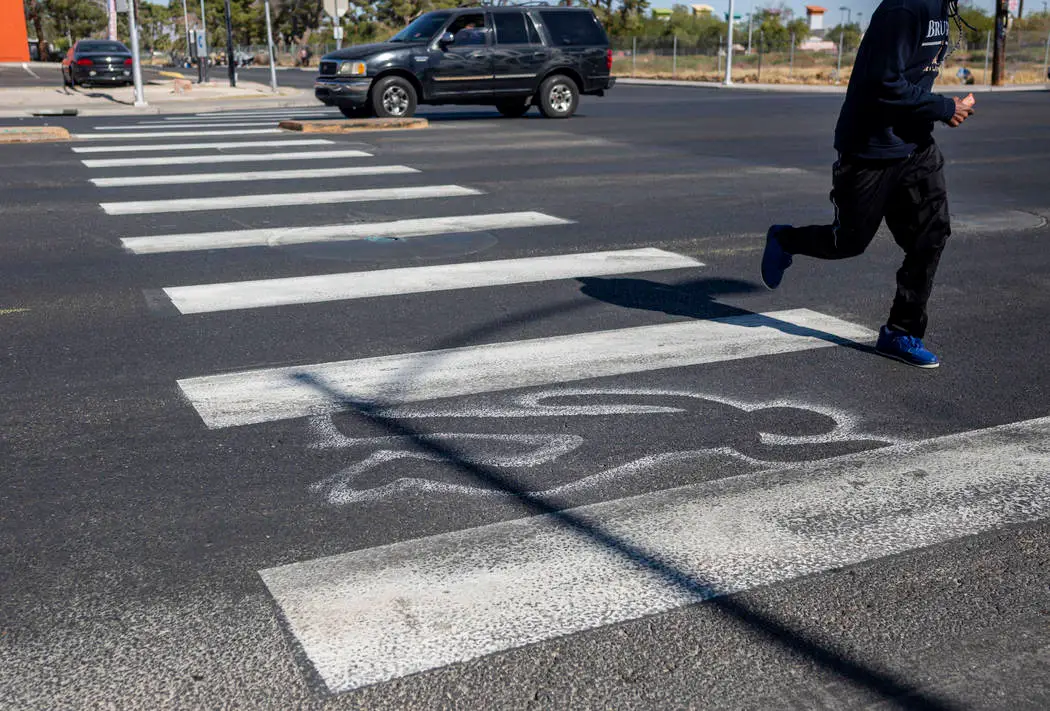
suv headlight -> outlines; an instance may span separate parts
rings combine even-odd
[[[338,71],[338,75],[349,76],[364,76],[366,73],[366,65],[362,62],[341,62]]]

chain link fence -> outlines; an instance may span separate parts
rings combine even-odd
[[[749,43],[747,32],[736,32],[734,36],[733,81],[743,83],[784,83],[829,84],[847,81],[856,56],[856,46],[851,46],[846,36],[840,60],[837,43],[829,42],[816,49],[803,48],[794,36],[779,38],[777,43],[769,41],[759,32],[752,32]],[[680,39],[670,36],[613,38],[614,74],[623,77],[675,79],[717,82],[724,79],[726,56],[724,37]],[[1050,33],[1042,31],[1011,31],[1006,38],[1006,65],[1004,81],[1010,84],[1047,83],[1050,67]],[[991,31],[982,43],[964,44],[946,57],[938,81],[942,84],[989,84],[991,79]]]

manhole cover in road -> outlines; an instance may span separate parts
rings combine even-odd
[[[473,254],[489,249],[498,242],[497,238],[491,232],[470,232],[416,237],[399,237],[371,236],[364,239],[290,245],[278,247],[288,253],[307,258],[378,264],[389,262],[422,261],[444,259]]]
[[[985,211],[969,209],[958,213],[953,213],[951,217],[952,230],[958,232],[997,232],[1036,229],[1045,226],[1047,222],[1046,218],[1032,213],[1018,210],[989,210]]]

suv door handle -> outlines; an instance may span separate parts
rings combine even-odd
[[[474,51],[476,52],[472,52],[469,56],[470,58],[475,59],[480,58],[484,56],[483,52],[479,51]]]

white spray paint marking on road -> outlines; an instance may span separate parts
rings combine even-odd
[[[148,185],[190,184],[229,182],[247,182],[296,179],[321,179],[337,177],[370,176],[418,173],[419,170],[404,165],[392,165],[388,166],[370,166],[274,171],[258,171],[215,173],[202,173],[148,176],[137,176],[90,179],[98,187],[130,187]]]
[[[325,160],[345,158],[362,158],[373,157],[373,154],[358,150],[320,150],[320,151],[223,155],[210,153],[200,155],[153,157],[147,158],[85,159],[80,162],[89,168],[156,166],[161,165],[190,165],[253,162],[268,163],[278,161]]]
[[[347,401],[370,406],[390,406],[404,403],[710,363],[870,341],[875,336],[870,329],[805,309],[658,325],[327,363],[181,379],[178,383],[209,429],[323,414],[345,409]]]
[[[78,153],[133,152],[156,151],[177,151],[188,150],[242,148],[255,147],[332,145],[334,141],[327,139],[287,139],[283,140],[213,142],[175,144],[143,144],[124,146],[113,145],[72,147],[72,151]]]
[[[429,198],[456,197],[480,195],[481,191],[454,185],[437,185],[433,186],[386,188],[298,193],[287,193],[159,200],[99,203],[103,210],[110,215],[145,214],[168,212],[178,212],[295,206],[311,204],[326,204],[392,200],[411,200]]]
[[[716,597],[880,558],[1050,516],[1050,417],[724,479],[268,569],[259,572],[305,653],[331,692],[341,692],[583,631],[657,614]]]
[[[122,140],[127,139],[185,137],[221,136],[247,135],[280,134],[285,132],[279,128],[266,128],[264,129],[212,130],[168,131],[146,131],[116,135],[112,134],[82,133],[71,135],[75,140]]]
[[[703,267],[696,259],[654,248],[638,249],[403,268],[164,288],[165,292],[180,313],[188,314],[378,297],[405,294],[530,283],[579,277],[635,273]]]
[[[753,403],[697,392],[654,389],[589,388],[558,388],[504,396],[498,404],[412,405],[371,410],[369,417],[391,423],[412,419],[466,420],[479,429],[484,420],[517,418],[532,420],[578,418],[599,421],[598,428],[608,432],[613,424],[608,418],[622,419],[631,415],[687,416],[691,411],[705,411],[714,405],[749,414],[778,413],[778,422],[787,421],[797,429],[799,416],[827,418],[806,434],[786,434],[767,419],[758,430],[759,447],[751,446],[752,455],[730,447],[695,447],[695,440],[682,450],[648,453],[629,462],[582,476],[559,486],[526,488],[530,495],[547,500],[578,493],[596,493],[611,484],[625,484],[630,477],[649,474],[682,462],[737,460],[757,470],[780,466],[797,455],[787,450],[800,446],[828,445],[832,447],[806,450],[806,458],[824,458],[844,453],[840,445],[884,446],[904,443],[896,437],[862,431],[856,416],[844,410],[790,400],[778,400]],[[443,443],[454,448],[455,456],[441,457],[420,447],[420,438],[428,434],[417,427],[414,434],[397,437],[355,437],[342,433],[331,415],[310,419],[310,449],[349,450],[361,459],[310,487],[334,505],[386,500],[412,493],[456,493],[474,498],[497,499],[514,498],[505,492],[485,486],[455,485],[436,479],[402,475],[390,462],[415,459],[457,466],[465,461],[491,467],[528,466],[544,463],[549,476],[558,478],[552,457],[534,462],[515,450],[509,457],[498,449],[477,450],[477,433],[442,433]],[[695,428],[695,424],[664,420],[660,428]],[[384,484],[361,484],[363,477],[382,478],[392,479]],[[562,436],[532,432],[533,442],[541,442],[543,437]],[[581,435],[574,446],[561,453],[566,454],[587,443]],[[756,453],[769,447],[780,448],[762,457]],[[585,455],[585,460],[597,462],[598,457]],[[517,450],[522,442],[507,442]],[[566,428],[581,424],[568,422]],[[374,471],[387,466],[385,472]]]
[[[133,253],[140,254],[266,246],[273,247],[300,244],[361,240],[371,237],[391,237],[402,238],[453,233],[467,233],[480,231],[564,225],[573,224],[569,221],[537,212],[516,212],[402,220],[387,222],[254,229],[122,238],[121,242],[124,248]]]

